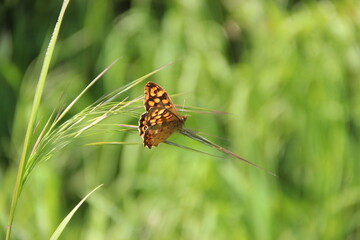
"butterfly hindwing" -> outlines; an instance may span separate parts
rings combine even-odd
[[[182,127],[183,123],[182,121],[179,121],[178,117],[168,110],[163,108],[157,107],[153,107],[148,111],[144,121],[145,125],[143,129],[145,129],[143,137],[144,139],[144,146],[151,148],[152,146],[156,146],[160,143],[164,141],[176,131]]]

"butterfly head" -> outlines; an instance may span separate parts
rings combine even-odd
[[[186,115],[182,116],[181,115],[181,119],[184,123],[186,121],[188,116]]]

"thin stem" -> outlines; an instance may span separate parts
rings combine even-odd
[[[274,173],[262,167],[251,162],[224,148],[212,142],[201,136],[196,134],[190,130],[185,128],[184,128],[179,131],[180,133],[193,139],[206,145],[210,146],[219,151],[238,159],[256,167],[276,177],[277,175]]]

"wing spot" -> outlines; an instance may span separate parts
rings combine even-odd
[[[152,113],[151,116],[152,117],[156,117],[158,114],[156,111]]]
[[[150,95],[154,97],[155,96],[156,96],[158,91],[156,87],[152,87],[154,88],[151,88],[150,93]]]
[[[153,107],[155,105],[154,101],[148,101],[149,106]]]
[[[161,90],[157,92],[157,97],[161,97],[164,93],[164,92],[165,91]]]
[[[162,103],[164,104],[168,104],[169,102],[169,100],[167,99],[162,99]]]

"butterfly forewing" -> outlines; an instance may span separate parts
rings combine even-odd
[[[155,83],[151,82],[149,82],[145,85],[144,92],[144,96],[145,94],[144,101],[144,105],[147,112],[151,107],[160,107],[168,109],[176,115],[179,115],[172,101],[165,90]]]

